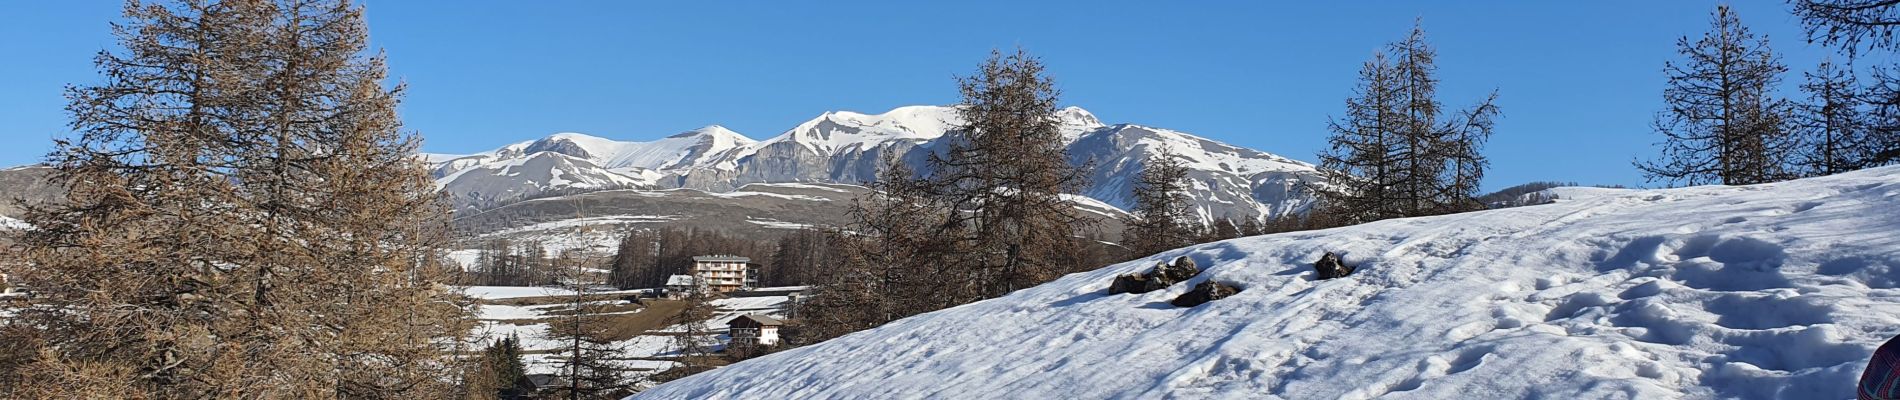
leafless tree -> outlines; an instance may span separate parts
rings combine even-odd
[[[590,296],[600,284],[596,275],[590,272],[580,257],[571,250],[562,253],[552,264],[565,271],[557,281],[573,294],[568,297],[567,308],[571,313],[549,323],[548,339],[564,343],[556,375],[563,385],[553,388],[551,395],[558,398],[579,399],[611,399],[624,397],[629,394],[624,367],[614,362],[624,351],[605,335],[612,322],[601,317],[604,306],[596,297]]]
[[[1471,108],[1447,113],[1437,99],[1436,52],[1426,41],[1422,27],[1416,26],[1404,40],[1393,43],[1362,66],[1359,85],[1347,101],[1345,117],[1330,122],[1329,148],[1319,155],[1328,183],[1317,188],[1329,213],[1337,213],[1335,217],[1355,223],[1384,219],[1467,211],[1481,208],[1473,201],[1488,163],[1480,150],[1493,131],[1493,121],[1500,116],[1496,91]]]
[[[1201,225],[1201,217],[1193,213],[1188,196],[1187,168],[1170,149],[1164,148],[1156,156],[1151,158],[1144,164],[1132,193],[1136,203],[1121,242],[1129,246],[1136,257],[1143,256],[1189,245],[1195,241],[1195,228]]]
[[[994,51],[974,75],[957,79],[963,100],[958,109],[964,124],[956,128],[946,151],[932,154],[929,160],[934,194],[951,207],[951,222],[943,226],[945,234],[956,238],[965,251],[961,257],[940,261],[952,264],[967,276],[967,289],[946,291],[950,296],[964,296],[960,302],[991,298],[1052,279],[1060,274],[1085,268],[1076,257],[1082,244],[1077,234],[1097,223],[1076,209],[1064,195],[1075,195],[1085,184],[1085,176],[1070,163],[1056,113],[1059,93],[1040,60],[1020,49],[1007,55]]]
[[[1751,33],[1728,6],[1720,5],[1712,15],[1711,30],[1693,43],[1687,36],[1678,40],[1678,51],[1686,60],[1666,63],[1669,84],[1663,94],[1669,109],[1659,113],[1653,125],[1665,137],[1660,158],[1635,163],[1650,180],[1692,185],[1703,184],[1742,185],[1775,181],[1792,177],[1784,164],[1791,142],[1785,126],[1790,103],[1772,97],[1772,90],[1780,81],[1779,74],[1786,71],[1764,38]]]
[[[1851,68],[1824,61],[1814,71],[1804,73],[1806,79],[1800,87],[1807,95],[1807,100],[1794,106],[1791,121],[1792,132],[1799,145],[1794,151],[1799,156],[1794,160],[1800,174],[1811,176],[1828,175],[1865,168],[1870,157],[1867,125],[1857,83]]]

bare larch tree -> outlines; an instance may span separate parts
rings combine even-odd
[[[1196,228],[1202,224],[1202,218],[1195,214],[1189,203],[1187,169],[1183,162],[1169,148],[1163,147],[1156,156],[1152,157],[1144,164],[1132,193],[1136,203],[1124,234],[1122,242],[1130,248],[1135,256],[1144,256],[1192,244],[1196,236]]]
[[[1426,41],[1422,26],[1415,26],[1406,39],[1392,44],[1362,66],[1359,83],[1348,100],[1344,117],[1329,122],[1329,148],[1318,156],[1328,182],[1317,190],[1323,199],[1323,212],[1350,223],[1474,210],[1482,207],[1473,201],[1488,163],[1480,150],[1494,130],[1494,120],[1500,116],[1495,92],[1470,108],[1448,113],[1437,99],[1436,52]]]
[[[1806,80],[1799,86],[1808,99],[1793,106],[1790,127],[1798,145],[1794,150],[1797,173],[1807,176],[1829,175],[1864,168],[1872,156],[1867,135],[1867,126],[1857,84],[1851,68],[1825,60],[1813,71],[1804,73]]]
[[[71,202],[29,211],[25,219],[35,225],[7,255],[27,265],[20,278],[34,289],[33,305],[19,314],[43,349],[30,365],[0,369],[25,375],[7,396],[76,398],[431,398],[453,393],[453,349],[470,325],[460,293],[445,285],[450,273],[439,252],[447,229],[443,205],[426,170],[414,154],[418,139],[402,131],[395,110],[402,88],[386,89],[383,58],[369,53],[362,9],[348,1],[250,1],[127,3],[124,24],[113,26],[124,51],[98,54],[103,83],[71,87],[68,107],[76,137],[60,141],[48,160]]]
[[[1785,69],[1769,46],[1767,39],[1751,33],[1728,6],[1720,4],[1712,15],[1711,30],[1693,43],[1687,36],[1678,39],[1678,51],[1686,60],[1666,62],[1665,70],[1669,80],[1663,96],[1668,108],[1658,114],[1653,124],[1655,130],[1663,135],[1662,153],[1658,159],[1635,162],[1649,180],[1692,185],[1705,184],[1743,185],[1775,181],[1791,177],[1784,162],[1791,143],[1785,124],[1790,104],[1771,95]]]
[[[1075,195],[1085,184],[1085,176],[1070,163],[1056,113],[1059,93],[1041,61],[1020,49],[1007,55],[994,51],[973,76],[958,78],[962,101],[957,110],[965,123],[957,127],[946,151],[931,154],[930,161],[935,194],[952,207],[952,223],[946,225],[946,233],[957,238],[967,250],[958,259],[946,260],[968,274],[968,290],[952,290],[947,294],[966,296],[962,301],[991,298],[1053,279],[1060,274],[1088,267],[1079,265],[1082,244],[1078,234],[1096,223],[1076,209],[1064,195]]]

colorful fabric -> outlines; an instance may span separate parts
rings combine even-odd
[[[1859,400],[1900,400],[1900,336],[1896,336],[1877,349],[1863,373],[1859,383],[1858,396]]]

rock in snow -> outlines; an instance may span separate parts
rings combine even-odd
[[[1193,246],[1070,276],[998,298],[900,320],[876,329],[744,362],[655,387],[636,398],[1375,398],[1852,398],[1856,379],[1874,348],[1900,330],[1900,166],[1765,185],[1627,191],[1534,206],[1433,217],[1390,220],[1346,228],[1251,237]],[[1207,269],[1188,283],[1217,281],[1247,288],[1233,296],[1189,309],[1166,305],[1193,285],[1178,285],[1146,294],[1105,295],[1112,278],[1179,256],[1188,256]],[[1323,251],[1340,251],[1360,269],[1349,278],[1315,281],[1308,263]]]

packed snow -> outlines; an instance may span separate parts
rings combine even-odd
[[[793,230],[806,229],[810,229],[817,228],[813,225],[789,222],[772,219],[747,217],[746,221],[753,224],[768,228],[779,229],[789,229]]]
[[[744,362],[656,387],[636,398],[1374,398],[1851,398],[1858,375],[1876,346],[1900,332],[1900,180],[1900,166],[1826,177],[1751,186],[1605,191],[1544,205],[1423,218],[1397,219],[1344,228],[1252,237],[1193,246],[1058,279],[1008,296],[899,320],[883,327]],[[1106,295],[1111,279],[1178,256],[1190,257],[1206,270],[1190,281],[1145,294]],[[1167,302],[1207,279],[1240,286],[1237,295],[1187,309]],[[1311,264],[1327,251],[1339,252],[1360,271],[1342,279],[1315,281]]]
[[[5,216],[0,216],[0,230],[21,230],[30,228],[32,226],[21,220]]]
[[[490,300],[528,297],[559,296],[574,295],[573,291],[567,289],[555,287],[496,286],[468,286],[463,288],[463,292],[471,297]]]

